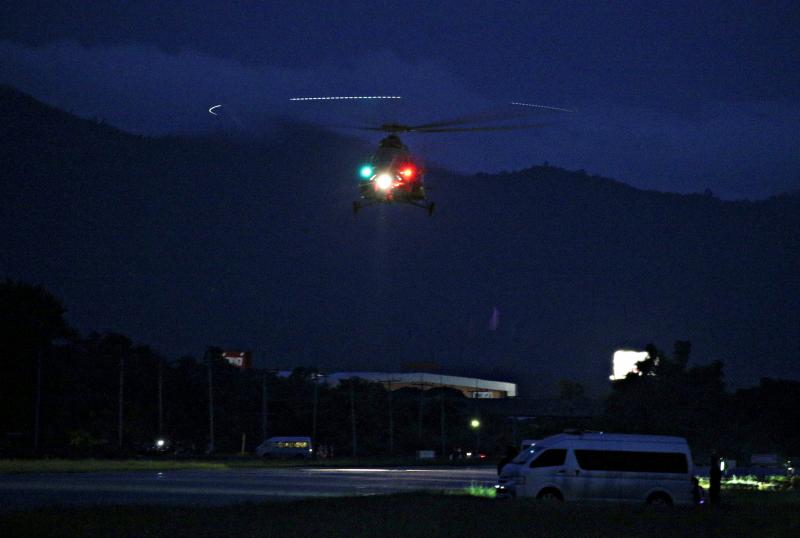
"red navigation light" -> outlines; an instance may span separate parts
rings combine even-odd
[[[413,164],[406,164],[400,167],[399,174],[405,179],[412,179],[416,175],[417,171]]]

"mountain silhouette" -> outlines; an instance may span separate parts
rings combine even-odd
[[[65,301],[70,321],[81,330],[116,330],[172,356],[199,352],[208,345],[254,350],[258,367],[318,366],[324,369],[397,370],[406,362],[439,362],[445,372],[494,377],[519,382],[526,396],[554,394],[559,378],[579,380],[596,392],[606,390],[612,351],[621,347],[641,349],[650,341],[669,351],[674,340],[692,340],[693,362],[724,361],[730,385],[754,385],[762,376],[800,378],[800,192],[758,201],[722,201],[709,194],[683,195],[639,190],[613,180],[543,164],[512,173],[461,175],[430,166],[425,182],[437,207],[433,218],[410,206],[373,206],[353,217],[350,209],[357,192],[357,169],[375,146],[308,126],[284,123],[267,134],[245,138],[223,133],[200,137],[143,138],[45,105],[5,86],[0,90],[0,195],[0,275],[43,285]]]

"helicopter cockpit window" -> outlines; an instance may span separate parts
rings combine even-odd
[[[378,166],[389,166],[393,165],[398,153],[397,150],[388,148],[378,148],[374,156],[374,164]]]
[[[382,149],[383,148],[404,149],[404,146],[398,137],[394,135],[390,135],[383,139],[382,139],[379,145]]]
[[[373,157],[373,164],[380,167],[391,167],[408,159],[409,152],[407,148],[396,135],[389,135],[381,141],[377,150]]]

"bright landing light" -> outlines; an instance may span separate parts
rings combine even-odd
[[[388,190],[392,185],[393,181],[391,176],[387,173],[379,174],[376,179],[376,183],[379,189],[384,190]]]

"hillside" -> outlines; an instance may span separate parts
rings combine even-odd
[[[641,191],[612,180],[542,165],[508,174],[464,176],[433,168],[426,177],[438,209],[432,219],[412,207],[377,207],[354,218],[349,209],[356,192],[355,169],[372,148],[362,142],[290,124],[259,140],[244,141],[220,135],[212,138],[142,138],[53,109],[9,88],[0,88],[0,195],[0,275],[43,284],[64,300],[72,322],[82,329],[116,329],[172,355],[200,352],[207,343],[252,349],[272,366],[318,365],[322,368],[399,368],[404,361],[438,361],[448,371],[496,376],[521,382],[527,391],[551,391],[559,378],[574,378],[602,391],[608,378],[612,351],[621,346],[643,347],[648,341],[670,350],[674,339],[691,339],[696,362],[724,359],[730,384],[751,385],[762,376],[784,377],[797,372],[800,339],[800,197],[796,193],[757,202],[723,202],[713,197]],[[493,306],[502,312],[497,332],[487,331]]]

